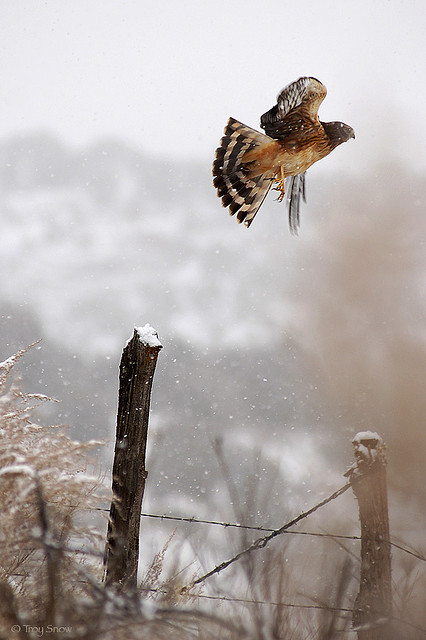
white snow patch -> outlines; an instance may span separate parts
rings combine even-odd
[[[368,431],[364,431],[362,432],[358,432],[355,436],[352,441],[353,444],[359,444],[363,441],[371,441],[375,440],[380,445],[384,444],[383,443],[381,436],[379,436],[377,432]]]
[[[162,348],[162,345],[159,340],[157,331],[149,324],[146,324],[142,327],[134,327],[139,336],[140,341],[145,345],[152,347],[157,347]]]
[[[9,370],[15,363],[17,359],[16,355],[14,355],[1,362],[0,363],[0,369],[5,369]]]
[[[379,459],[385,460],[384,455],[383,439],[376,432],[368,431],[363,432],[358,432],[352,440],[356,460],[355,467],[361,462],[371,465]]]

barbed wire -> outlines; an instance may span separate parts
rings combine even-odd
[[[426,557],[414,550],[414,551],[407,548],[397,543],[390,541],[384,541],[389,543],[392,547],[396,548],[408,554],[413,556],[418,559],[425,562],[426,561]]]
[[[353,485],[349,482],[320,502],[306,511],[301,513],[295,518],[286,523],[281,527],[272,531],[267,535],[257,539],[251,545],[228,560],[221,563],[205,574],[194,580],[188,585],[181,590],[188,591],[196,585],[201,583],[210,577],[222,571],[245,555],[259,549],[263,548],[274,538],[284,533],[287,529],[296,524],[316,511],[340,496]]]
[[[258,599],[253,599],[234,597],[222,595],[216,595],[197,593],[193,594],[188,594],[189,598],[205,599],[217,601],[246,604],[253,604],[269,606],[279,606],[289,608],[314,609],[348,613],[352,614],[354,609],[316,604],[308,604],[274,601],[270,601]],[[168,595],[168,591],[162,588],[146,587],[141,587],[141,590]]]
[[[142,512],[140,518],[146,518],[188,523],[191,524],[203,524],[223,527],[224,528],[234,528],[251,531],[270,532],[276,531],[271,527],[265,527],[257,525],[247,525],[239,523],[235,523],[216,520],[210,520],[198,518],[191,516],[180,516],[164,514],[157,514]],[[332,538],[336,538],[352,540],[361,540],[360,536],[355,535],[333,534],[321,532],[303,531],[284,531],[284,533],[291,535],[300,535]],[[88,507],[87,510],[95,510],[109,513],[109,509],[96,507],[92,508]]]
[[[336,607],[327,605],[294,603],[293,602],[271,601],[256,599],[243,598],[221,595],[216,595],[197,593],[199,594],[190,594],[190,598],[204,599],[234,603],[251,604],[266,606],[272,606],[289,608],[314,609],[353,614],[354,609],[341,607]],[[147,587],[141,589],[143,590],[168,595],[168,591],[160,588],[152,588]]]
[[[203,524],[220,526],[224,528],[235,528],[252,531],[272,532],[276,529],[266,527],[210,520],[201,519],[193,517],[189,517],[165,515],[146,513],[141,513],[141,517],[190,523],[191,524]],[[294,535],[320,537],[335,539],[340,539],[353,540],[357,541],[361,540],[361,536],[307,531],[290,531],[286,530],[282,532],[288,535]],[[388,544],[404,552],[413,556],[422,561],[426,561],[426,557],[415,550],[411,550],[397,543],[390,540],[383,540]]]
[[[294,603],[288,602],[268,601],[257,599],[249,599],[226,596],[220,596],[205,594],[197,594],[197,597],[212,600],[223,601],[246,604],[251,604],[273,606],[289,608],[312,609],[324,610],[334,612],[348,613],[353,614],[353,609],[341,607],[335,607],[326,605]]]
[[[225,601],[244,604],[251,604],[273,606],[291,608],[322,610],[338,613],[348,613],[352,615],[348,616],[341,616],[346,619],[352,619],[354,611],[360,611],[355,608],[335,607],[330,605],[308,604],[268,601],[253,599],[236,598],[227,596],[219,596],[204,594],[196,594],[196,598],[202,598],[219,601]],[[388,617],[393,621],[401,623],[425,634],[426,630],[419,626],[413,623],[398,617],[392,615]]]
[[[239,523],[233,523],[214,520],[208,520],[192,517],[165,515],[146,513],[141,513],[141,517],[190,523],[191,524],[203,524],[219,526],[226,528],[234,528],[251,531],[269,532],[273,532],[275,528],[252,525],[247,525]],[[293,535],[300,535],[324,537],[339,538],[353,540],[361,540],[360,536],[353,535],[331,534],[321,532],[301,531],[286,531],[282,533]]]
[[[196,524],[216,525],[225,528],[234,528],[252,531],[269,532],[273,532],[275,529],[271,527],[266,527],[255,525],[247,525],[239,523],[235,523],[212,520],[208,520],[192,517],[188,517],[165,515],[146,513],[141,513],[141,517],[153,518],[156,519],[177,521]],[[286,531],[287,534],[303,535],[326,537],[337,537],[341,538],[359,540],[361,536],[353,536],[337,534],[336,535],[319,532],[301,531]]]
[[[295,602],[270,601],[258,599],[241,598],[222,595],[214,595],[208,594],[196,593],[194,594],[188,594],[190,598],[204,599],[234,603],[281,607],[285,608],[306,609],[327,611],[336,613],[347,614],[351,614],[340,616],[344,619],[352,619],[353,613],[360,610],[355,608],[343,607],[338,607],[330,605],[293,603]],[[393,615],[388,617],[393,621],[401,623],[425,634],[426,630],[418,625]],[[142,591],[147,591],[155,593],[161,593],[167,596],[169,592],[165,589],[149,587],[142,587]]]
[[[157,514],[142,512],[140,518],[146,518],[179,522],[183,522],[191,524],[202,524],[214,526],[219,526],[223,528],[234,528],[243,530],[273,533],[276,529],[255,525],[247,525],[239,523],[234,523],[216,520],[210,520],[193,517],[181,516],[162,514]],[[305,536],[320,537],[334,539],[343,539],[357,541],[361,540],[361,536],[308,531],[294,531],[284,530],[282,534]],[[409,549],[398,543],[388,540],[382,540],[387,544],[426,563],[426,556],[417,550]],[[69,508],[80,508],[85,510],[109,513],[110,509],[99,507],[82,507],[78,505],[68,505]]]

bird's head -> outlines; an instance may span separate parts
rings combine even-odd
[[[353,128],[346,124],[341,122],[332,122],[328,123],[322,123],[326,133],[330,140],[333,149],[339,145],[347,141],[352,138],[356,139],[355,138],[355,134]]]

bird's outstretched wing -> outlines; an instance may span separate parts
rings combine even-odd
[[[286,86],[279,94],[277,98],[277,104],[261,116],[261,126],[270,137],[277,139],[283,138],[295,130],[300,128],[304,118],[313,121],[318,121],[318,109],[321,103],[324,99],[327,93],[326,87],[319,81],[312,77],[301,77],[296,81]]]
[[[296,81],[286,86],[279,94],[277,98],[277,104],[261,116],[261,126],[267,135],[275,139],[284,141],[292,147],[296,143],[300,146],[305,141],[310,144],[319,124],[318,110],[327,93],[326,87],[318,80],[312,77],[301,77]],[[292,234],[297,235],[300,222],[300,205],[301,199],[306,202],[305,182],[306,172],[286,177],[286,203],[288,211],[290,230]]]

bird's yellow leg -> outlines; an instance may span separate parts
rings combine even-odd
[[[278,196],[277,200],[281,202],[284,198],[285,194],[285,177],[284,170],[283,166],[280,166],[280,178],[276,177],[275,179],[276,185],[275,189],[280,192]]]

